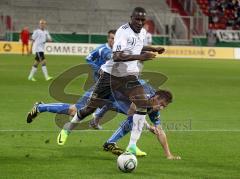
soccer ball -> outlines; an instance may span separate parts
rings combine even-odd
[[[122,154],[118,157],[117,161],[117,165],[119,169],[123,172],[129,173],[133,171],[137,166],[137,158],[135,157],[136,156],[128,152],[126,152]]]

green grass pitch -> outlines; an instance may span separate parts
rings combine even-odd
[[[57,102],[49,95],[48,88],[51,82],[45,82],[40,67],[36,77],[38,81],[34,83],[26,80],[33,61],[33,56],[7,55],[0,55],[0,178],[172,178],[240,178],[240,61],[234,60],[174,59],[162,59],[146,62],[143,70],[161,72],[169,78],[162,87],[172,90],[174,97],[174,101],[162,114],[162,121],[166,123],[166,129],[175,129],[166,131],[172,153],[182,156],[182,161],[170,161],[164,158],[162,148],[154,136],[148,132],[144,132],[138,144],[140,148],[147,152],[148,156],[144,158],[138,158],[138,167],[133,173],[127,174],[120,172],[116,166],[116,157],[102,150],[102,144],[112,134],[112,130],[116,129],[124,116],[120,115],[104,125],[104,131],[79,131],[73,132],[65,146],[57,146],[56,139],[59,130],[54,121],[55,114],[42,114],[31,124],[26,123],[26,114],[31,108],[33,103],[40,100],[47,102]],[[67,69],[81,63],[85,63],[83,57],[71,56],[47,56],[49,74],[56,77]],[[65,92],[77,94],[81,92],[82,78],[74,80],[67,88]],[[126,147],[129,139],[129,135],[119,142],[120,147]]]

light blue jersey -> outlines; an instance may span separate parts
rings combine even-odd
[[[112,50],[108,44],[109,43],[107,43],[98,47],[91,52],[90,53],[86,58],[87,63],[91,66],[94,72],[94,79],[96,82],[99,77],[98,70],[99,72],[100,67],[104,64],[111,58],[112,54]]]

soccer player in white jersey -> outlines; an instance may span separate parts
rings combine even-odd
[[[46,21],[42,19],[42,20],[39,21],[39,28],[34,31],[32,35],[32,38],[31,51],[33,50],[36,54],[35,61],[30,72],[29,77],[28,75],[28,80],[32,81],[36,81],[35,77],[34,79],[34,75],[37,71],[37,70],[39,63],[42,65],[42,71],[47,82],[48,81],[52,79],[52,77],[48,75],[48,73],[46,65],[46,60],[44,54],[44,50],[45,44],[46,42],[50,42],[52,41],[51,37],[49,33],[46,29]]]
[[[138,153],[141,155],[146,155],[145,153],[139,150],[136,145],[137,142],[140,137],[145,120],[146,113],[149,106],[158,106],[162,108],[167,105],[157,98],[153,101],[149,101],[142,86],[138,80],[139,73],[141,72],[143,61],[154,59],[156,54],[150,52],[157,52],[160,54],[164,52],[164,49],[160,47],[156,48],[148,46],[143,46],[144,40],[146,35],[146,31],[143,27],[146,17],[146,10],[140,7],[136,7],[132,13],[130,22],[121,26],[116,33],[113,48],[113,55],[112,59],[106,62],[101,68],[100,77],[96,84],[95,88],[88,104],[83,108],[78,111],[70,122],[66,123],[58,136],[57,143],[60,145],[64,145],[70,133],[77,125],[77,124],[87,116],[94,112],[96,108],[108,103],[107,99],[110,94],[114,95],[116,91],[121,93],[128,97],[132,102],[131,108],[135,108],[135,112],[133,115],[133,125],[129,144],[126,150],[134,154]]]

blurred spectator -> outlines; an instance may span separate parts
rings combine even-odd
[[[28,26],[24,27],[22,31],[21,31],[19,35],[20,35],[19,38],[21,40],[22,44],[22,55],[24,55],[24,50],[26,46],[26,51],[28,56],[29,54],[29,48],[28,44],[29,44],[30,33],[28,27],[26,27]]]
[[[208,46],[215,46],[216,42],[217,42],[217,38],[215,30],[212,30],[210,28],[207,34]]]
[[[209,28],[214,29],[230,29],[239,30],[240,28],[240,0],[208,0],[209,8]]]

